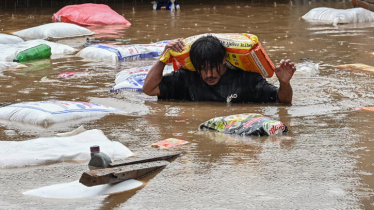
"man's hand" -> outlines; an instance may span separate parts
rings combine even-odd
[[[296,68],[294,64],[288,59],[286,60],[281,60],[280,65],[279,65],[275,68],[275,72],[277,77],[280,82],[280,83],[284,83],[286,84],[290,83],[290,81],[293,75],[296,70]]]
[[[279,65],[275,68],[275,72],[278,79],[280,83],[280,87],[278,91],[278,99],[280,103],[291,103],[293,94],[292,88],[290,84],[290,81],[296,69],[295,65],[289,60],[281,60],[280,65]]]
[[[167,49],[171,49],[176,52],[182,52],[184,49],[185,43],[184,45],[183,38],[178,38],[180,39],[170,40],[166,45],[164,51],[164,53]]]

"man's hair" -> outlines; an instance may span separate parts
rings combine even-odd
[[[199,39],[194,42],[191,47],[190,52],[190,58],[193,65],[196,71],[201,75],[201,71],[206,71],[210,69],[216,68],[218,73],[220,74],[220,64],[222,64],[224,58],[226,53],[225,49],[221,43],[216,37],[211,36],[207,36]]]

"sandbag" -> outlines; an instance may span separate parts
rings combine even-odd
[[[126,158],[134,154],[125,146],[121,143],[116,141],[112,141],[107,138],[101,130],[93,130],[89,130],[74,136],[66,137],[52,137],[40,138],[23,141],[0,141],[0,147],[4,149],[0,149],[0,168],[12,168],[48,164],[66,161],[88,161],[91,159],[90,152],[90,148],[92,145],[96,145],[100,146],[100,150],[106,154],[112,159],[117,159]]]
[[[152,66],[146,66],[144,67],[128,69],[122,71],[116,74],[115,82],[115,86],[109,91],[111,92],[118,92],[122,90],[126,90],[133,91],[141,92],[144,84],[145,79],[148,73]],[[163,73],[164,75],[173,71],[173,67],[171,66],[165,66]]]
[[[243,114],[232,115],[221,117],[217,117],[209,120],[203,123],[199,127],[199,129],[208,129],[227,134],[234,134],[244,136],[271,136],[281,134],[288,132],[288,127],[281,122],[270,118],[260,114],[248,113]]]
[[[225,47],[228,67],[234,68],[234,66],[245,71],[249,71],[259,73],[268,78],[272,77],[275,71],[275,67],[258,40],[257,36],[249,34],[241,33],[224,33],[222,34],[217,33],[213,34],[203,34],[195,36],[189,37],[183,40],[185,44],[184,52],[176,52],[170,49],[166,51],[160,58],[160,61],[167,63],[171,63],[176,62],[177,68],[181,68],[196,71],[190,60],[190,56],[189,52],[192,45],[199,38],[211,35],[219,39],[224,47]]]
[[[54,123],[94,116],[103,115],[110,113],[119,113],[121,110],[116,109],[103,105],[93,103],[70,101],[42,101],[38,102],[26,102],[15,104],[0,108],[0,119],[4,119],[14,121],[47,126]]]
[[[21,38],[16,36],[0,33],[0,44],[14,44],[22,42],[23,42],[25,41]]]
[[[317,21],[335,25],[340,24],[354,23],[365,22],[369,22],[374,21],[374,12],[372,12],[363,8],[341,9],[336,9],[324,7],[318,7],[320,8],[315,8],[311,10],[301,18],[310,21]]]
[[[25,42],[14,44],[0,45],[1,50],[0,57],[0,61],[11,62],[16,59],[17,56],[20,52],[31,48],[42,44],[45,44],[51,47],[51,51],[52,55],[57,55],[70,54],[75,53],[76,49],[66,45],[47,41],[43,40],[31,40]]]
[[[50,39],[50,38],[54,39],[69,38],[73,37],[84,36],[92,35],[95,33],[85,28],[74,24],[66,23],[48,23],[50,24],[46,24],[15,32],[13,34],[18,36],[26,40],[41,39]]]
[[[45,44],[51,47],[51,51],[52,55],[56,55],[71,54],[77,51],[76,50],[76,49],[66,45],[47,41],[43,40],[29,40],[31,41],[21,42],[23,43],[14,44],[0,45],[2,49],[2,53],[0,53],[0,61],[10,62],[14,60],[20,52],[34,47],[43,44]]]
[[[160,56],[164,49],[168,41],[162,41],[157,43],[149,44],[145,44],[123,45],[116,45],[102,44],[92,45],[82,50],[76,55],[83,58],[94,60],[107,61],[118,62],[116,61],[130,60],[150,58],[154,58]]]
[[[52,16],[52,22],[59,22],[72,23],[80,25],[131,25],[131,23],[108,6],[103,4],[98,4],[86,3],[88,4],[74,5],[70,5],[64,7]]]
[[[96,186],[88,187],[82,184],[77,180],[69,183],[65,183],[48,186],[43,187],[36,189],[27,191],[22,194],[26,195],[46,198],[61,199],[77,199],[90,197],[103,195],[107,195],[126,191],[134,189],[142,186],[144,184],[140,181],[135,180],[131,179],[125,181],[113,184],[98,185]]]

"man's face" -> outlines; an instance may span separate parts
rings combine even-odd
[[[226,69],[226,66],[222,63],[220,66],[220,72],[219,74],[216,68],[209,68],[205,70],[201,70],[201,76],[204,81],[209,85],[214,85],[218,83],[221,78],[221,76],[225,73]]]

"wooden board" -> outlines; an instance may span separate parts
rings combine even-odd
[[[115,167],[129,165],[133,164],[144,163],[153,161],[168,160],[179,156],[183,154],[185,152],[171,152],[173,153],[168,153],[160,155],[155,155],[149,156],[145,158],[144,157],[140,158],[127,159],[127,160],[119,162],[110,163],[108,167]]]
[[[134,164],[109,168],[93,170],[88,171],[83,173],[79,181],[81,183],[86,186],[92,186],[111,183],[115,183],[123,181],[130,179],[137,179],[141,177],[156,171],[163,168],[169,164],[169,162],[164,160],[156,161],[144,163]]]

